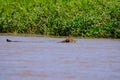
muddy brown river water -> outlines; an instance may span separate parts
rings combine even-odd
[[[77,43],[56,43],[58,42],[64,39],[65,38],[57,38],[37,37],[29,37],[9,36],[0,36],[0,80],[120,80],[120,39],[77,39]],[[21,42],[6,42],[7,37],[9,39],[23,41]]]

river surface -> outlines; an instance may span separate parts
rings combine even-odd
[[[75,39],[78,41],[75,43],[57,43],[60,41],[65,39],[63,38],[58,38],[38,37],[30,37],[10,36],[0,36],[0,80],[120,80],[120,39]],[[23,41],[21,42],[6,42],[7,38],[12,40]]]

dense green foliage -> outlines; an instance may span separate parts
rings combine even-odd
[[[96,37],[109,38],[107,37],[116,38],[120,38],[120,1],[118,0],[0,0],[0,32],[15,33],[24,33],[49,35],[62,36],[66,36],[67,34],[71,34],[74,36],[92,37]]]

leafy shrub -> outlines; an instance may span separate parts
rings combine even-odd
[[[120,4],[119,0],[64,0],[66,1],[60,0],[0,0],[0,32],[21,33],[38,34],[47,35],[64,36],[68,36],[66,35],[71,34],[74,36],[93,37],[105,37],[120,38]]]

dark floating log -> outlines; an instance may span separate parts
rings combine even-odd
[[[22,42],[20,41],[13,41],[9,39],[6,39],[7,42]]]
[[[5,40],[8,42],[13,42],[11,40],[7,39]]]

